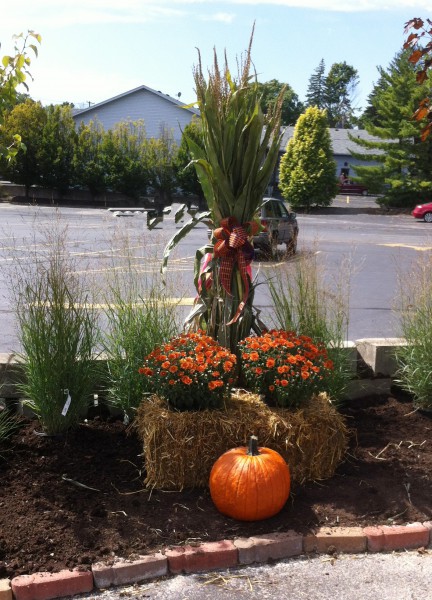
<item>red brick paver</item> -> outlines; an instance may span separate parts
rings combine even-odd
[[[293,531],[277,533],[256,536],[249,538],[238,538],[234,540],[234,544],[238,551],[239,564],[250,564],[256,562],[266,562],[269,560],[276,560],[299,555],[303,552],[303,536]]]
[[[165,555],[168,560],[168,569],[173,574],[188,573],[233,567],[238,565],[238,552],[232,541],[224,540],[219,542],[215,542],[205,543],[195,547],[188,545],[181,547],[177,547],[165,550]]]
[[[414,524],[374,527],[367,527],[363,530],[367,538],[367,549],[371,552],[398,550],[422,547],[427,547],[429,544],[430,532],[427,526],[420,523],[412,523]]]
[[[126,585],[149,579],[167,575],[168,571],[167,558],[160,553],[140,557],[137,561],[118,560],[111,565],[101,563],[97,563],[91,567],[96,588],[106,588],[112,585]]]
[[[80,593],[90,592],[93,588],[93,577],[91,571],[68,570],[64,570],[57,573],[38,573],[30,575],[22,575],[17,577],[12,580],[12,591],[16,600],[47,600]]]
[[[304,552],[316,552],[323,553],[344,552],[348,553],[365,552],[367,547],[367,539],[361,527],[322,527],[315,533],[304,536],[303,541],[303,548]]]

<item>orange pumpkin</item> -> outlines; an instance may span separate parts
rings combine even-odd
[[[275,515],[281,510],[289,496],[290,488],[290,474],[288,466],[280,454],[271,449],[263,447],[258,448],[257,437],[252,435],[248,447],[240,447],[232,449],[223,454],[214,464],[210,476],[210,491],[213,502],[221,513],[238,520],[249,521],[255,521],[265,519]]]

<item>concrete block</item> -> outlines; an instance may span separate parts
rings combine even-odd
[[[397,365],[394,354],[395,347],[406,344],[404,338],[370,338],[356,340],[356,346],[360,357],[364,362],[372,371],[374,375],[392,377],[395,373],[397,369]]]
[[[12,600],[12,590],[10,584],[10,580],[8,579],[0,579],[0,600]]]

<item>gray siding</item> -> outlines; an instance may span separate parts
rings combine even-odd
[[[129,120],[135,121],[144,120],[147,137],[159,137],[161,129],[165,127],[172,132],[175,140],[179,143],[181,139],[182,130],[191,120],[195,111],[183,108],[180,102],[143,86],[137,89],[79,112],[74,115],[75,122],[78,124],[82,121],[87,124],[92,120],[101,122],[106,130],[111,129],[120,121]]]

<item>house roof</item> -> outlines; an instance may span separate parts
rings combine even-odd
[[[354,142],[350,140],[348,134],[363,140],[382,142],[382,139],[371,135],[365,130],[355,129],[349,129],[329,128],[330,136],[334,155],[351,156],[351,148],[353,152],[360,152],[365,155],[374,155],[379,154],[383,151],[376,149],[370,149],[358,146]],[[291,126],[285,127],[281,142],[281,151],[285,152],[288,141],[293,137],[295,127]]]
[[[185,106],[185,104],[179,100],[161,92],[144,85],[138,87],[103,101],[95,104],[91,104],[90,106],[83,109],[75,109],[73,116],[83,115],[87,112],[92,111],[109,103],[120,99],[140,91],[146,91],[155,94],[163,99],[172,103],[185,110],[187,110],[194,114],[199,115],[199,111],[193,107]]]

